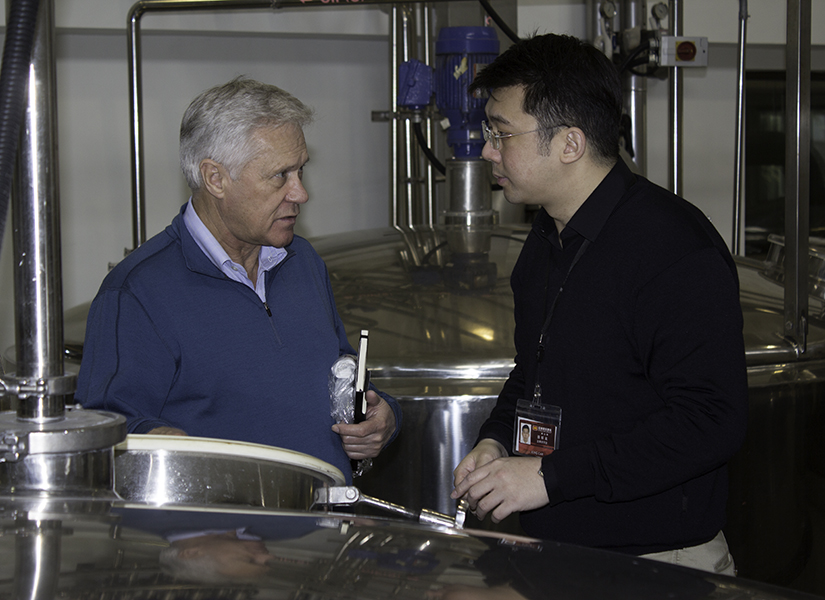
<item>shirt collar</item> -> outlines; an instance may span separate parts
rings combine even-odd
[[[594,241],[608,219],[625,195],[626,190],[634,184],[636,179],[621,157],[614,166],[569,221],[567,226],[590,241]]]
[[[183,215],[184,224],[201,250],[217,268],[222,269],[227,262],[233,263],[228,254],[198,216],[192,204],[192,198],[190,197]],[[287,249],[268,246],[262,246],[259,253],[259,270],[267,271],[271,269],[287,256]]]
[[[614,166],[570,219],[560,237],[564,240],[578,235],[592,242],[596,239],[607,220],[621,201],[627,190],[635,183],[636,178],[623,160],[619,159]],[[537,216],[534,222],[534,227],[558,247],[555,222],[543,208]]]

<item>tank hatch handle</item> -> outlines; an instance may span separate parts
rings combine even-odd
[[[392,513],[416,520],[421,523],[425,524],[455,528],[463,528],[464,521],[466,514],[466,506],[462,509],[461,504],[455,518],[427,509],[423,509],[419,512],[413,511],[400,505],[379,499],[363,494],[356,486],[332,486],[316,489],[314,496],[314,505],[335,506],[341,506],[363,504],[380,508]]]

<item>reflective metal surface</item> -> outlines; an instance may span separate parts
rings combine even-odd
[[[62,279],[60,253],[60,217],[58,187],[57,141],[57,120],[53,50],[54,32],[54,1],[48,0],[40,3],[29,71],[29,83],[12,199],[13,249],[14,254],[15,322],[17,357],[16,377],[29,378],[63,377],[62,343],[63,333]],[[27,397],[21,401],[18,412],[23,418],[49,418],[63,414],[65,396],[45,394]]]
[[[303,510],[308,510],[313,504],[315,491],[321,487],[345,484],[343,474],[330,464],[301,453],[249,443],[193,437],[131,435],[115,448],[115,491],[127,501],[155,506],[194,505],[226,505]]]
[[[762,584],[606,552],[493,533],[416,525],[388,519],[264,510],[165,510],[109,503],[97,511],[61,515],[58,510],[18,511],[13,503],[0,499],[0,596],[22,599],[47,598],[83,599],[226,598],[317,599],[455,599],[460,598],[553,599],[719,599],[802,600],[811,596]]]
[[[383,229],[330,236],[312,241],[328,265],[337,305],[351,340],[363,329],[369,329],[371,342],[369,364],[375,385],[397,397],[405,413],[405,428],[393,444],[384,451],[371,472],[354,482],[364,493],[416,510],[429,509],[453,516],[457,507],[449,497],[452,487],[452,469],[473,446],[479,427],[487,417],[513,364],[513,304],[508,278],[528,230],[527,226],[501,226],[491,229],[488,254],[453,253],[442,230],[427,227],[408,230]],[[801,359],[799,349],[783,336],[783,287],[772,264],[737,258],[744,321],[750,400],[749,431],[743,448],[730,465],[729,523],[725,531],[742,576],[787,586],[814,560],[814,547],[823,545],[825,534],[815,517],[825,513],[825,446],[818,432],[825,431],[825,367],[825,326],[815,315],[823,315],[823,297],[811,295],[807,351]],[[517,520],[511,517],[501,528],[506,531],[519,532]],[[82,339],[67,339],[67,346],[82,347]],[[84,329],[67,319],[67,331]],[[72,313],[85,321],[85,311],[79,308]],[[825,587],[805,588],[825,595]],[[481,526],[468,515],[469,526]]]
[[[82,452],[37,454],[16,462],[7,462],[0,464],[0,493],[26,495],[35,497],[44,494],[55,494],[61,497],[70,498],[102,497],[114,498],[113,487],[113,463],[112,448],[102,450],[89,450]]]
[[[67,498],[98,497],[113,497],[113,445],[122,440],[126,433],[125,418],[118,414],[71,408],[66,409],[66,416],[43,422],[20,419],[14,411],[0,413],[0,494],[18,494],[29,497],[55,493]]]
[[[57,152],[57,121],[54,58],[54,4],[52,0],[42,0],[35,8],[36,20],[28,70],[28,81],[12,199],[15,304],[16,362],[12,371],[0,372],[0,398],[13,410],[0,413],[0,493],[14,495],[36,504],[44,496],[56,495],[76,503],[77,499],[100,497],[113,498],[113,445],[125,437],[125,420],[122,416],[92,411],[66,410],[65,405],[75,392],[75,375],[64,375],[63,346],[63,321]],[[26,587],[17,594],[50,597],[47,590]],[[34,570],[41,567],[34,556]],[[4,82],[8,64],[4,61]],[[6,36],[13,40],[12,30]]]
[[[822,299],[825,299],[825,239],[817,238],[810,238],[807,263],[808,269],[807,287],[808,295],[818,300],[809,300],[808,308],[813,317],[824,318]],[[784,286],[785,280],[785,267],[786,257],[785,238],[771,233],[767,238],[770,244],[766,261],[766,267],[765,275]]]
[[[311,240],[328,265],[338,309],[349,334],[365,328],[370,330],[370,367],[373,378],[429,378],[468,379],[506,377],[512,365],[513,317],[509,276],[530,226],[503,225],[487,230],[489,253],[455,252],[443,228],[379,229],[337,235]]]

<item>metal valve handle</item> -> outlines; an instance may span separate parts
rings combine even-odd
[[[402,506],[363,494],[356,486],[333,486],[315,489],[314,505],[329,505],[333,506],[363,504],[377,507],[416,520],[420,523],[462,529],[464,524],[468,505],[466,501],[460,500],[455,518],[427,509],[423,509],[419,512],[413,511]]]

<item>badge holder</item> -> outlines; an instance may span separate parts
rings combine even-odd
[[[516,410],[513,447],[514,455],[543,456],[551,454],[558,446],[561,422],[561,408],[557,406],[540,404],[540,393],[534,397],[534,401],[518,400]]]

